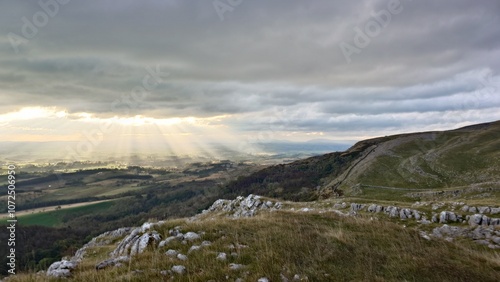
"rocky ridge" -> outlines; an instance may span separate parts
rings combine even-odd
[[[104,233],[94,238],[75,253],[75,256],[69,259],[64,259],[51,265],[45,274],[50,277],[65,278],[70,277],[72,272],[82,260],[90,248],[107,245],[120,238],[123,238],[109,255],[109,259],[102,261],[96,265],[96,270],[100,270],[111,267],[120,267],[127,262],[133,257],[144,252],[148,248],[160,249],[166,247],[171,243],[175,241],[180,241],[184,244],[193,244],[188,253],[196,251],[211,244],[209,241],[203,241],[200,246],[192,243],[201,240],[204,232],[191,232],[183,233],[180,226],[168,231],[170,236],[163,240],[162,236],[154,229],[165,224],[165,221],[160,221],[155,223],[147,222],[140,227],[132,228],[122,228]],[[281,202],[264,201],[261,196],[251,195],[244,197],[238,197],[234,200],[217,200],[209,209],[204,211],[199,215],[192,218],[189,220],[197,220],[200,215],[205,215],[211,213],[223,212],[234,218],[255,216],[258,212],[263,210],[272,211],[283,208]],[[185,266],[177,265],[168,270],[164,270],[163,274],[167,275],[182,274],[186,272]],[[185,261],[189,257],[174,250],[169,250],[164,254],[174,257],[180,261]],[[244,266],[235,265],[230,267],[238,269]],[[224,256],[221,254],[219,260]]]
[[[285,205],[281,202],[274,202],[255,195],[250,195],[246,197],[238,197],[234,200],[217,200],[211,207],[189,220],[199,220],[204,217],[217,214],[222,214],[235,219],[254,216],[263,211],[271,212],[280,209],[298,212],[317,212],[321,213],[332,212],[344,216],[359,216],[363,213],[375,216],[379,214],[385,217],[403,221],[413,220],[423,226],[430,224],[443,224],[442,226],[434,228],[432,232],[420,231],[420,235],[427,240],[440,239],[451,241],[459,237],[469,238],[480,244],[495,249],[500,248],[500,219],[491,216],[499,213],[500,207],[472,207],[462,203],[423,203],[417,202],[411,207],[385,206],[373,203],[369,204],[338,202],[318,208],[313,204],[307,207],[296,209],[293,204]],[[164,254],[179,263],[169,269],[160,271],[163,276],[183,275],[187,270],[181,263],[188,260],[191,253],[198,252],[210,246],[212,242],[203,239],[204,231],[196,231],[184,232],[180,226],[170,229],[164,238],[156,229],[162,226],[167,222],[162,221],[154,223],[146,222],[141,227],[131,228],[123,228],[101,234],[77,251],[74,257],[57,262],[50,266],[46,275],[53,277],[70,277],[72,272],[85,256],[89,248],[107,245],[121,238],[115,249],[109,254],[109,258],[97,264],[96,271],[112,267],[121,267],[133,257],[149,248],[159,251],[166,250]],[[229,256],[238,255],[234,250],[249,246],[233,245],[228,246],[228,250],[221,250],[213,254],[215,260],[226,261]],[[180,242],[191,247],[185,255],[176,250],[168,247],[175,242]],[[431,206],[433,210],[430,214],[418,208]],[[244,269],[244,265],[230,265],[229,269]],[[448,224],[460,224],[463,226],[453,226]]]

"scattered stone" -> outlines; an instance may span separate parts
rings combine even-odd
[[[188,254],[193,252],[196,251],[200,250],[202,248],[200,247],[202,246],[194,245],[188,250]]]
[[[259,282],[269,282],[269,279],[265,277],[261,277],[263,278],[259,278],[258,281]]]
[[[227,254],[222,252],[220,253],[219,253],[216,259],[222,261],[228,260],[227,259]]]
[[[172,272],[176,273],[181,275],[186,273],[186,267],[181,265],[176,265],[171,268]]]
[[[101,262],[96,265],[96,270],[101,270],[112,266],[116,266],[118,267],[124,263],[129,261],[131,259],[127,256],[121,256],[123,257],[118,257],[120,258],[106,260]]]
[[[478,244],[488,246],[490,244],[489,241],[485,240],[476,240],[475,242]]]
[[[197,233],[193,232],[189,232],[184,235],[184,239],[188,241],[193,241],[197,240],[201,238]]]
[[[232,263],[230,264],[229,265],[230,270],[240,270],[244,268],[246,266],[239,264]]]
[[[479,213],[483,214],[488,213],[490,213],[491,209],[488,207],[479,207],[477,208],[479,212]]]
[[[446,211],[442,211],[440,214],[439,219],[439,223],[457,222],[458,218],[458,216],[453,212]]]
[[[177,237],[173,236],[171,236],[160,242],[158,247],[162,248],[163,247],[164,247],[174,241],[177,240]]]
[[[177,253],[177,259],[182,260],[180,261],[185,261],[189,258],[187,256],[179,253],[178,255]]]
[[[490,210],[490,214],[499,214],[500,212],[500,208],[491,208]]]
[[[211,245],[212,243],[209,241],[203,241],[201,244],[202,247],[206,247]]]
[[[410,209],[404,208],[400,210],[400,219],[407,219],[412,218],[411,211]]]
[[[351,204],[351,208],[350,210],[354,212],[362,210],[365,206],[366,205],[353,203]]]
[[[145,233],[141,235],[142,230],[147,227],[152,228],[148,224],[145,228],[142,227],[134,229],[131,233],[120,242],[115,250],[111,253],[111,257],[114,258],[131,255],[132,256],[142,253],[150,245],[154,245],[158,244],[161,239],[161,235],[155,231]]]
[[[49,276],[59,278],[66,278],[71,276],[71,271],[75,269],[77,265],[77,262],[73,261],[64,260],[57,262],[56,262],[51,265],[47,271],[46,275]]]
[[[169,249],[165,254],[170,257],[175,257],[179,254],[178,251],[171,249]]]
[[[277,202],[273,204],[271,201],[261,201],[261,197],[252,194],[245,198],[241,196],[238,197],[234,200],[226,200],[220,199],[214,202],[214,204],[204,213],[211,212],[222,211],[230,213],[234,218],[247,217],[251,217],[255,215],[258,210],[267,209],[275,210],[282,208],[282,202]]]

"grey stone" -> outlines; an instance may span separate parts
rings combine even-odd
[[[56,262],[51,265],[47,271],[46,275],[51,277],[62,278],[66,278],[71,276],[71,271],[75,269],[77,265],[77,262],[73,261],[64,260],[57,262]]]
[[[476,207],[470,207],[469,209],[469,213],[477,213],[478,212]]]
[[[123,256],[118,258],[106,260],[101,262],[96,265],[96,270],[100,270],[113,266],[117,266],[119,267],[123,263],[128,262],[130,258],[127,256]]]
[[[496,236],[495,236],[490,239],[496,244],[500,245],[500,237]]]
[[[170,237],[169,237],[159,243],[158,247],[162,248],[163,247],[164,247],[174,241],[177,240],[177,237],[172,236]]]
[[[176,265],[171,268],[172,272],[179,274],[181,274],[181,275],[186,273],[186,267],[181,265]]]
[[[415,210],[411,211],[413,212],[413,215],[416,220],[420,220],[421,219],[421,215],[420,215],[419,211]]]
[[[188,254],[193,252],[196,251],[200,250],[201,248],[201,246],[195,245],[193,245],[193,247],[192,245],[188,251]]]
[[[362,204],[360,204],[352,203],[351,206],[351,211],[355,211],[354,212],[361,210],[366,206]]]
[[[499,214],[500,212],[500,208],[491,208],[490,213],[491,214]]]
[[[165,254],[170,257],[176,257],[178,255],[178,251],[171,249],[169,249]]]
[[[184,261],[188,260],[188,257],[185,255],[179,253],[178,255],[177,253],[177,259]]]
[[[484,217],[480,214],[475,214],[471,216],[470,215],[469,224],[469,225],[474,226],[480,225],[482,222],[482,218]]]
[[[201,246],[206,247],[211,245],[213,244],[209,241],[203,241],[201,244]]]
[[[216,259],[222,261],[228,260],[227,259],[227,254],[222,252],[218,254]]]
[[[479,212],[479,213],[483,214],[488,213],[490,213],[491,209],[488,207],[479,207],[477,208]]]
[[[412,217],[411,212],[411,210],[406,208],[402,208],[404,209],[401,209],[399,215],[401,220],[402,219],[407,219]]]
[[[257,282],[269,282],[269,279],[265,277],[261,277],[263,278],[259,278]]]
[[[197,240],[201,238],[197,233],[193,232],[189,232],[184,235],[184,239],[189,241],[193,241]]]
[[[230,264],[229,265],[230,270],[240,270],[244,268],[246,266],[239,264],[232,263]]]
[[[488,246],[490,243],[486,240],[477,240],[475,241],[477,244],[484,245]]]
[[[469,206],[467,205],[465,205],[460,209],[464,212],[468,212],[469,208]]]

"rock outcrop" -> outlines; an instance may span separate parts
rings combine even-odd
[[[206,214],[210,212],[221,212],[219,211],[228,212],[233,218],[247,217],[251,217],[256,215],[259,210],[277,210],[282,208],[282,202],[263,201],[261,196],[251,194],[245,198],[245,197],[240,196],[233,200],[228,200],[220,199],[214,202],[214,204],[207,210],[203,211],[203,214]]]

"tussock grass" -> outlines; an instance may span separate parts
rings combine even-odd
[[[170,221],[158,231],[166,238],[169,229],[180,225],[183,231],[205,232],[202,239],[211,241],[212,245],[188,254],[189,259],[185,262],[167,257],[164,253],[169,249],[175,249],[186,255],[192,243],[184,245],[179,241],[159,250],[150,250],[136,257],[127,265],[121,268],[114,268],[98,272],[94,270],[95,263],[106,258],[106,254],[110,249],[106,247],[94,253],[81,264],[73,279],[79,281],[166,281],[170,278],[160,274],[160,270],[168,270],[174,265],[184,265],[187,269],[186,275],[174,275],[174,281],[233,281],[238,278],[242,278],[246,281],[256,281],[261,277],[267,277],[272,281],[281,281],[280,273],[291,279],[296,274],[311,281],[498,281],[500,277],[500,261],[498,253],[488,250],[478,251],[477,246],[464,242],[452,243],[441,241],[428,241],[421,238],[415,230],[385,221],[373,221],[363,218],[340,217],[334,214],[282,212],[265,213],[256,217],[235,220],[219,217],[192,222],[180,220]],[[14,281],[44,281],[39,277],[23,275]],[[244,269],[235,271],[228,268],[230,263],[244,264]],[[215,260],[218,252],[225,252],[228,256],[227,261]],[[230,245],[245,245],[240,248],[231,249]],[[139,273],[134,270],[144,271]]]

